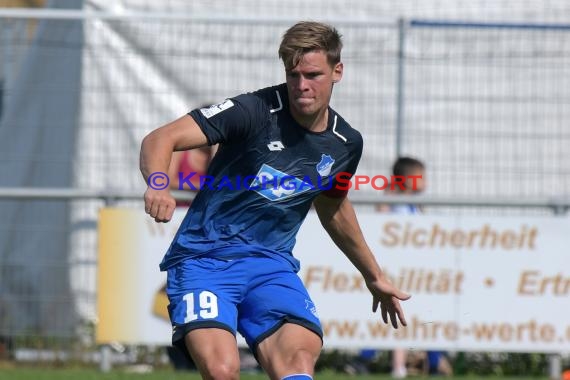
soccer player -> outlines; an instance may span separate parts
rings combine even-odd
[[[419,194],[425,191],[426,183],[426,169],[425,164],[421,161],[412,157],[399,157],[394,163],[392,167],[392,176],[405,177],[405,181],[399,181],[390,193],[397,194],[410,195]],[[408,374],[407,365],[408,351],[402,348],[393,349],[392,356],[392,377],[398,379],[406,378]],[[408,204],[396,205],[389,206],[389,209],[392,213],[406,215],[412,215],[421,214],[422,210],[420,206],[415,204]]]
[[[425,191],[426,183],[426,171],[424,163],[417,159],[410,157],[399,157],[394,163],[392,169],[393,176],[405,177],[404,183],[397,183],[394,187],[393,193],[398,194],[410,195],[419,194]],[[392,212],[398,214],[417,214],[421,213],[421,209],[418,205],[412,204],[405,205],[394,205],[390,208]]]
[[[347,193],[336,188],[334,178],[340,171],[354,174],[361,156],[363,137],[329,106],[334,84],[340,81],[343,73],[341,58],[342,40],[336,28],[318,22],[300,22],[286,31],[279,48],[279,55],[285,65],[286,83],[230,98],[217,105],[192,111],[186,115],[157,129],[144,138],[141,148],[141,172],[150,185],[144,194],[145,210],[157,222],[169,222],[176,203],[167,190],[153,189],[149,180],[155,172],[166,172],[173,151],[186,150],[208,145],[221,144],[201,187],[159,267],[167,272],[169,313],[173,327],[173,344],[188,351],[205,379],[237,379],[239,375],[239,359],[235,335],[237,330],[243,336],[260,364],[272,379],[311,380],[322,345],[322,331],[315,306],[298,276],[299,262],[292,254],[297,231],[313,204],[323,226],[333,240],[361,273],[372,295],[372,310],[380,308],[383,321],[396,327],[407,324],[399,301],[410,297],[389,282],[364,239]],[[326,259],[326,252],[314,252]]]

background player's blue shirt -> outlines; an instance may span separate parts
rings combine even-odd
[[[298,270],[299,264],[292,254],[296,234],[308,212],[315,197],[324,191],[332,196],[336,195],[334,180],[336,174],[342,172],[355,173],[362,153],[362,138],[359,132],[352,128],[333,110],[329,108],[327,130],[317,133],[306,130],[293,119],[288,109],[287,87],[283,84],[232,98],[220,104],[203,109],[196,109],[189,113],[204,132],[210,145],[221,144],[208,169],[208,175],[214,179],[204,184],[194,200],[160,266],[162,271],[188,257],[206,256],[224,258],[241,257],[251,255],[269,255],[287,260]],[[268,181],[260,184],[260,178]],[[277,180],[287,176],[285,181]]]

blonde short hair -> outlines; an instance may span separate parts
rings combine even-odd
[[[279,49],[279,56],[282,60],[286,70],[293,69],[300,61],[303,55],[309,52],[316,51],[322,51],[326,54],[329,65],[333,67],[341,61],[342,38],[338,31],[333,27],[329,25],[317,22],[307,21],[303,21],[296,24],[287,30],[283,36]]]

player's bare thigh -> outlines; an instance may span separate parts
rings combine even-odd
[[[201,328],[190,331],[185,337],[185,344],[193,360],[204,379],[221,379],[226,380],[235,379],[239,379],[240,364],[238,351],[235,336],[226,330],[218,328]]]
[[[258,358],[261,365],[272,379],[277,380],[289,375],[296,374],[307,374],[313,377],[314,371],[314,367],[319,356],[322,346],[322,342],[320,337],[312,331],[300,325],[292,323],[286,323],[274,333],[265,339],[258,345],[257,352]]]

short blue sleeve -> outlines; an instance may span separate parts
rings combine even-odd
[[[236,97],[227,99],[223,102],[208,107],[192,110],[189,114],[201,128],[208,140],[208,145],[214,145],[218,143],[229,143],[246,139],[259,128],[263,125],[264,114],[267,113],[262,104],[257,97],[250,94],[244,94]]]

